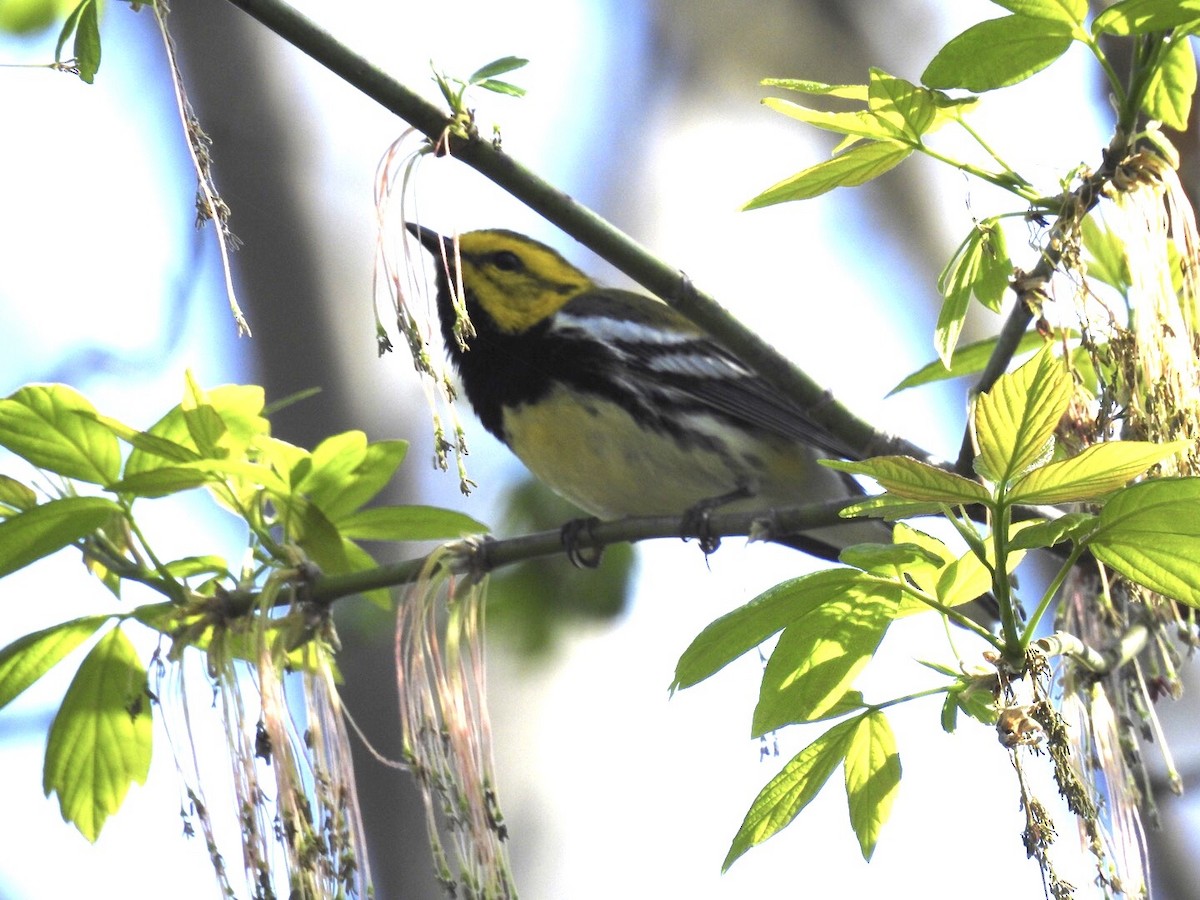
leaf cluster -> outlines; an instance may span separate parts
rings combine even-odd
[[[0,401],[0,444],[39,469],[49,497],[9,475],[0,476],[0,578],[65,548],[76,548],[91,571],[119,598],[128,581],[148,586],[166,599],[121,612],[70,620],[26,636],[0,650],[0,709],[5,706],[108,623],[116,622],[86,655],[51,725],[44,767],[44,790],[58,794],[63,816],[94,841],[106,817],[118,808],[130,783],[144,781],[151,751],[151,706],[144,661],[139,660],[123,628],[131,619],[171,637],[174,658],[190,646],[253,659],[252,635],[266,633],[288,666],[305,666],[304,644],[312,632],[312,611],[256,610],[239,598],[278,595],[281,586],[293,588],[282,599],[298,600],[313,573],[344,574],[373,569],[376,563],[361,542],[447,539],[487,529],[462,513],[422,506],[368,505],[390,481],[407,451],[406,441],[369,441],[361,431],[331,436],[310,452],[272,436],[261,387],[229,385],[204,391],[189,375],[183,400],[145,431],[98,412],[82,395],[63,385],[29,385]],[[213,553],[162,559],[141,531],[134,513],[138,503],[203,488],[216,503],[246,525],[248,544],[244,563],[234,566]],[[386,590],[367,594],[379,604],[390,604]]]
[[[1088,186],[1084,204],[1071,197],[1069,185],[1043,193],[1028,177],[1014,170],[968,121],[980,98],[974,95],[1016,84],[1047,68],[1077,43],[1093,54],[1107,78],[1119,116],[1112,152],[1118,162],[1131,144],[1138,116],[1185,131],[1196,86],[1196,62],[1189,36],[1200,33],[1200,0],[1120,0],[1087,23],[1087,0],[992,0],[1010,14],[975,24],[949,41],[928,64],[918,85],[873,68],[867,85],[832,85],[801,79],[769,78],[763,84],[826,99],[866,103],[863,110],[829,111],[778,98],[765,98],[764,105],[805,123],[844,136],[829,158],[770,186],[746,204],[747,210],[814,197],[838,187],[861,185],[887,172],[917,151],[1015,195],[1022,206],[977,220],[939,276],[938,289],[944,298],[933,339],[939,361],[908,378],[896,389],[981,370],[991,344],[971,348],[970,362],[955,358],[957,343],[972,297],[995,313],[1015,274],[1001,223],[1008,217],[1047,223],[1063,218],[1062,233],[1077,231],[1097,192]],[[1128,82],[1121,82],[1099,43],[1104,36],[1136,39],[1132,72]],[[948,154],[929,139],[948,124],[961,129],[980,147],[983,161]],[[1174,150],[1159,131],[1149,130],[1143,136],[1161,153],[1173,157]],[[973,92],[962,97],[944,93],[963,90]]]
[[[791,724],[843,719],[794,757],[757,797],[733,841],[725,865],[790,823],[841,763],[845,770],[851,822],[865,857],[870,857],[900,781],[900,760],[883,709],[913,697],[867,703],[852,683],[869,663],[892,622],[907,615],[937,611],[991,644],[995,660],[1010,673],[1022,672],[1033,636],[1063,578],[1085,550],[1134,582],[1200,608],[1200,526],[1189,512],[1200,499],[1200,478],[1133,480],[1186,445],[1127,441],[1098,444],[1070,459],[1055,459],[1053,434],[1070,401],[1072,384],[1065,366],[1049,345],[976,401],[975,419],[978,482],[907,457],[882,457],[860,462],[826,462],[831,468],[875,479],[884,491],[845,512],[898,518],[935,514],[947,517],[968,548],[958,555],[944,542],[905,523],[896,524],[892,545],[858,545],[842,554],[844,566],[786,581],[712,623],[693,641],[678,662],[672,689],[691,687],[777,634],[778,638],[765,666],[751,729],[758,736]],[[960,711],[987,724],[995,721],[995,673],[933,665],[952,680],[931,692],[943,694],[942,725],[952,731]],[[1071,546],[1061,570],[1026,621],[1015,593],[1013,574],[1028,551],[1065,543]],[[1089,509],[1044,522],[1013,521],[1017,506],[1086,503]],[[963,606],[987,594],[998,604],[1002,631],[995,635],[961,613]],[[985,510],[991,531],[982,530],[965,514],[968,507]]]

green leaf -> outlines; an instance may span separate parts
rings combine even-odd
[[[1113,5],[1097,16],[1092,25],[1093,34],[1106,33],[1121,36],[1167,31],[1182,26],[1195,27],[1200,20],[1200,0],[1124,0]]]
[[[1069,403],[1072,390],[1071,379],[1062,362],[1054,356],[1052,344],[1048,346],[1014,372],[1000,377],[989,392],[978,397],[975,406],[975,420],[982,470],[994,483],[1007,485],[1046,455],[1054,432]]]
[[[830,597],[790,623],[783,631],[765,666],[758,701],[753,714],[752,735],[759,736],[788,724],[812,721],[826,714],[843,696],[875,652],[889,625],[899,613],[904,593],[900,586],[864,575],[836,596]]]
[[[489,529],[485,525],[462,513],[430,506],[407,505],[378,507],[360,510],[339,520],[337,525],[343,536],[357,540],[397,541],[441,540],[461,537],[465,535],[486,533]]]
[[[937,285],[944,298],[935,331],[935,347],[944,365],[950,365],[972,294],[976,296],[984,306],[994,312],[999,312],[1001,299],[1012,275],[1013,267],[1008,255],[1004,234],[995,218],[981,221],[974,226],[940,274]]]
[[[28,385],[0,401],[0,444],[37,467],[68,478],[105,485],[116,479],[120,467],[120,451],[116,438],[94,420],[95,410],[85,398],[72,388],[62,385]]]
[[[812,198],[841,186],[858,186],[883,174],[896,166],[913,152],[912,148],[896,141],[873,141],[852,148],[831,159],[809,168],[769,188],[747,203],[743,208],[747,210],[761,208],[782,202]]]
[[[921,144],[922,136],[930,130],[938,118],[938,108],[930,91],[877,69],[872,69],[870,73],[868,109],[892,132],[887,136],[897,138],[915,147]]]
[[[868,138],[874,141],[889,141],[896,137],[895,130],[865,110],[841,112],[832,112],[815,109],[788,100],[776,98],[765,98],[762,102],[764,106],[810,125],[839,134]]]
[[[168,449],[169,445],[176,445],[203,457],[220,458],[244,455],[247,448],[261,437],[269,434],[269,422],[260,415],[264,402],[263,390],[260,386],[224,385],[203,394],[207,401],[199,404],[209,408],[209,412],[197,413],[196,393],[189,390],[189,409],[186,414],[182,404],[175,407],[146,431],[150,437],[163,439],[166,443],[157,442],[143,446],[136,443],[126,462],[124,477],[180,462],[178,450]],[[194,426],[204,437],[207,428],[222,432],[217,445],[202,453],[189,428]],[[212,418],[215,411],[219,423]]]
[[[495,79],[487,79],[476,84],[477,87],[488,90],[495,93],[516,97],[523,97],[527,93],[526,89],[508,82]]]
[[[938,52],[922,74],[921,80],[926,86],[943,89],[962,88],[977,93],[1007,86],[1020,82],[1053,63],[1071,46],[1075,26],[1063,21],[1012,15],[978,23],[952,39]]]
[[[1200,516],[1195,515],[1200,506],[1200,478],[1166,478],[1148,480],[1120,490],[1111,496],[1099,513],[1099,526],[1086,543],[1096,558],[1128,578],[1157,592],[1192,606],[1200,607]]]
[[[889,576],[898,572],[905,572],[911,568],[940,568],[942,564],[940,556],[920,545],[913,543],[867,543],[849,546],[838,556],[843,563],[873,574]]]
[[[889,396],[910,388],[945,380],[979,373],[985,368],[994,351],[998,338],[994,337],[954,348],[949,367],[939,357],[908,376],[890,390]],[[1013,355],[1019,356],[1041,347],[1046,343],[1046,339],[1036,331],[1031,331],[1023,335]]]
[[[1164,444],[1141,441],[1115,441],[1095,444],[1074,457],[1037,468],[1020,480],[1008,494],[1011,501],[1028,505],[1053,504],[1094,499],[1122,487],[1154,465],[1186,448],[1192,442],[1183,440]]]
[[[507,56],[495,60],[477,69],[467,81],[471,84],[476,84],[487,79],[519,69],[527,65],[530,60],[515,56]]]
[[[1082,25],[1088,11],[1087,0],[991,0],[996,4],[1018,15],[1040,19],[1046,19],[1071,24]]]
[[[843,518],[854,518],[867,516],[891,521],[939,514],[942,508],[939,504],[926,501],[912,501],[887,493],[866,497],[861,501],[846,505],[838,515]]]
[[[173,578],[181,580],[199,575],[213,575],[222,576],[228,574],[228,563],[223,557],[211,555],[185,557],[167,562],[163,566],[164,571]]]
[[[903,577],[911,582],[920,590],[931,596],[935,595],[937,582],[944,568],[958,558],[942,541],[904,523],[896,523],[893,532],[893,539],[899,544],[914,544],[922,548],[930,560],[937,559],[936,563],[925,565],[918,563],[910,564],[903,570]],[[922,608],[929,609],[923,603]]]
[[[901,767],[894,735],[883,713],[875,709],[857,720],[857,725],[846,742],[844,768],[845,780],[851,825],[858,839],[864,859],[870,861],[882,827],[889,817],[898,789],[901,776]]]
[[[0,506],[16,511],[26,511],[37,505],[37,496],[35,492],[23,483],[6,475],[0,474]],[[0,510],[0,515],[8,515],[6,511]]]
[[[1076,512],[1067,514],[1057,519],[1036,523],[1014,534],[1009,543],[1010,550],[1047,548],[1066,540],[1083,541],[1098,524],[1099,520],[1097,516],[1089,513]]]
[[[116,504],[101,497],[69,497],[47,502],[24,512],[11,516],[0,523],[0,577],[6,576],[87,536],[105,524],[113,513],[121,513],[121,508]]]
[[[1102,227],[1095,210],[1083,219],[1081,230],[1082,242],[1087,255],[1085,259],[1087,277],[1096,278],[1113,287],[1124,295],[1132,284],[1127,252],[1124,243],[1111,228]]]
[[[1177,131],[1186,132],[1193,98],[1197,85],[1197,65],[1190,38],[1178,33],[1172,36],[1169,47],[1163,56],[1160,65],[1154,68],[1146,88],[1142,109],[1147,116]]]
[[[815,797],[845,756],[849,742],[858,726],[858,721],[853,719],[834,726],[797,754],[758,794],[733,840],[722,866],[724,872],[747,850],[773,836],[789,824]]]
[[[764,78],[759,83],[764,86],[778,87],[802,93],[821,96],[833,96],[845,99],[866,101],[868,96],[868,85],[831,85],[814,81],[789,78]]]
[[[131,783],[145,784],[152,752],[152,714],[146,690],[146,673],[131,642],[120,628],[114,628],[105,635],[85,658],[68,689],[48,734],[42,785],[47,796],[56,791],[63,819],[75,825],[87,840],[95,842],[107,818],[119,809]]]
[[[101,62],[101,49],[98,19],[98,3],[94,0],[85,0],[76,30],[73,51],[80,78],[86,83],[92,84]]]
[[[98,414],[94,414],[90,417],[121,440],[144,452],[163,457],[164,459],[176,462],[191,462],[202,458],[195,450],[167,439],[138,430],[116,419]]]
[[[0,651],[0,709],[5,706],[38,680],[74,649],[94,633],[110,616],[97,615],[64,622],[20,638]]]
[[[203,467],[183,466],[176,467],[170,466],[141,472],[122,479],[110,486],[110,490],[119,494],[127,494],[143,498],[159,498],[223,480],[222,473],[207,470]]]
[[[735,659],[755,648],[765,640],[826,602],[842,594],[858,581],[862,573],[850,568],[833,568],[783,582],[767,590],[743,606],[730,612],[711,623],[695,638],[680,657],[670,691],[690,687],[711,676]]]
[[[408,443],[404,441],[382,441],[368,445],[362,432],[348,432],[323,441],[313,452],[311,470],[297,486],[296,490],[306,495],[319,506],[328,518],[340,526],[341,521],[378,494],[390,481],[406,454]]]
[[[55,62],[63,63],[62,51],[67,41],[76,30],[81,16],[84,12],[84,8],[94,2],[94,0],[83,0],[74,8],[66,18],[59,34],[55,50]]]
[[[968,551],[944,569],[939,577],[934,594],[943,605],[953,607],[972,601],[984,594],[992,587],[992,573],[973,552]]]
[[[852,474],[865,475],[874,479],[890,493],[908,500],[929,501],[954,505],[986,502],[991,499],[988,491],[980,484],[934,466],[903,456],[882,456],[859,462],[821,460],[821,465]]]

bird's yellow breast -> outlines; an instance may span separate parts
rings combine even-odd
[[[598,397],[580,398],[558,387],[538,402],[504,410],[504,431],[510,447],[539,480],[589,513],[606,519],[631,515],[681,515],[700,502],[746,488],[755,496],[736,506],[755,508],[821,499],[824,491],[811,492],[812,482],[802,485],[803,478],[813,475],[812,455],[805,448],[771,438],[735,434],[717,422],[694,419],[689,424],[720,438],[714,446],[684,445],[671,436],[640,427],[633,417],[618,405]]]

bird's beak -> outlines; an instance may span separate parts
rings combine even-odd
[[[445,237],[433,230],[413,222],[407,222],[406,227],[415,238],[437,259],[448,258],[453,258],[453,251],[450,238]]]

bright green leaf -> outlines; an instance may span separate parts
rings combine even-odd
[[[150,702],[146,692],[146,673],[131,642],[119,627],[106,634],[85,658],[68,689],[48,734],[42,785],[47,796],[56,791],[63,819],[75,825],[88,841],[95,841],[107,817],[119,809],[132,782],[143,784],[148,774],[152,748],[152,719]]]
[[[849,590],[861,577],[861,573],[851,568],[833,568],[783,582],[769,589],[746,604],[717,619],[700,632],[680,657],[670,690],[690,687],[714,674],[736,658],[753,649],[770,637],[825,603]]]
[[[144,498],[159,498],[223,480],[222,474],[199,467],[182,466],[178,467],[171,466],[141,472],[122,479],[109,487],[112,491],[119,494],[128,494]]]
[[[0,401],[0,444],[37,467],[70,478],[105,485],[116,479],[120,466],[120,452],[117,439],[93,419],[95,410],[85,398],[72,388],[62,385],[27,385]]]
[[[1046,453],[1054,432],[1070,401],[1072,390],[1071,380],[1062,361],[1054,357],[1053,346],[1048,346],[1014,372],[1001,376],[990,391],[976,398],[975,423],[982,466],[990,479],[1006,485],[1041,459]]]
[[[851,825],[858,839],[864,859],[869,861],[875,848],[881,828],[888,818],[899,787],[901,768],[894,735],[883,712],[875,710],[858,719],[856,727],[847,740],[845,750],[844,773]]]
[[[98,615],[67,621],[22,637],[0,651],[0,709],[5,706],[45,674],[75,648],[93,634],[110,616]]]
[[[888,544],[878,543],[859,544],[848,547],[840,554],[840,561],[846,564],[873,574],[890,575],[898,571],[906,572],[913,568],[940,568],[942,561],[938,555],[918,544],[897,542]]]
[[[98,497],[67,497],[42,504],[24,512],[11,516],[0,523],[0,577],[6,576],[87,536],[105,524],[111,515],[121,512],[121,508],[109,500]]]
[[[62,56],[62,51],[66,43],[75,32],[85,7],[95,0],[80,0],[66,18],[57,39],[55,51],[55,61],[60,63],[65,62]]]
[[[1002,296],[1013,273],[1012,263],[1009,259],[1003,230],[994,218],[976,223],[939,275],[937,285],[944,298],[935,331],[935,347],[944,365],[950,366],[971,298],[973,293],[985,307],[995,312],[999,310]]]
[[[1081,230],[1082,242],[1086,253],[1085,262],[1087,277],[1096,278],[1113,287],[1124,295],[1132,284],[1129,268],[1128,255],[1124,244],[1111,228],[1101,226],[1102,219],[1098,219],[1097,210],[1093,211],[1083,219]]]
[[[1197,86],[1197,65],[1190,38],[1177,34],[1172,37],[1171,42],[1159,65],[1152,72],[1145,94],[1142,109],[1147,116],[1177,131],[1187,131],[1192,100]]]
[[[37,495],[33,490],[23,483],[6,475],[0,475],[0,505],[14,511],[26,511],[37,505]],[[0,509],[0,516],[8,514]]]
[[[955,348],[948,368],[939,357],[908,376],[890,390],[889,396],[910,388],[945,380],[979,373],[985,368],[994,351],[998,338],[991,338]],[[1013,355],[1019,356],[1041,347],[1047,342],[1037,331],[1031,331],[1023,335]]]
[[[747,850],[773,836],[789,824],[815,797],[845,756],[848,743],[857,727],[858,721],[853,719],[834,726],[797,754],[758,794],[733,840],[722,866],[724,872]]]
[[[921,81],[929,87],[943,89],[962,88],[978,93],[1018,83],[1050,65],[1069,49],[1073,36],[1073,26],[1067,22],[1012,15],[978,23],[952,39],[938,52],[922,74]]]
[[[242,456],[248,446],[269,433],[269,422],[261,416],[264,400],[263,390],[260,386],[224,385],[205,392],[210,413],[196,414],[195,393],[189,393],[192,423],[197,429],[216,428],[223,431],[219,447],[212,448],[221,457]],[[175,407],[147,430],[147,434],[185,448],[201,456],[201,452],[189,429],[189,421],[182,404]],[[177,451],[169,451],[172,455],[164,453],[165,445],[155,444],[144,448],[136,443],[125,465],[124,477],[179,462]],[[220,422],[220,427],[212,419],[211,412],[215,412]]]
[[[494,79],[487,79],[476,84],[477,87],[499,94],[516,97],[523,97],[527,93],[526,89],[505,81]]]
[[[325,514],[340,526],[342,520],[376,496],[391,480],[407,452],[408,442],[399,440],[388,440],[369,444],[359,462],[336,483],[336,490],[320,492],[314,495]],[[314,471],[318,467],[314,456]]]
[[[876,480],[890,493],[908,500],[929,501],[954,505],[987,502],[990,498],[988,491],[980,484],[934,466],[904,456],[882,456],[859,462],[821,460],[822,465],[852,474],[867,476]]]
[[[530,60],[515,56],[507,56],[495,60],[477,69],[467,81],[472,84],[476,84],[487,79],[519,69],[527,65]]]
[[[992,570],[985,565],[975,551],[968,551],[948,565],[941,573],[934,591],[935,596],[944,606],[955,607],[970,602],[984,595],[992,586]],[[1007,557],[1007,568],[1010,573],[1019,565],[1024,556],[1024,552],[1013,550]],[[1017,534],[1032,523],[1023,522],[1013,525],[1012,534]],[[992,562],[991,545],[987,543],[988,559]]]
[[[808,199],[842,186],[858,186],[883,174],[896,166],[913,152],[912,148],[895,141],[873,141],[852,148],[833,158],[802,171],[769,188],[747,203],[743,208],[747,210],[760,208],[787,201]]]
[[[80,78],[86,83],[92,84],[99,67],[101,59],[101,49],[98,19],[98,0],[85,0],[76,30],[73,51]]]
[[[144,452],[163,457],[164,459],[176,462],[188,462],[197,460],[202,457],[194,450],[170,440],[138,430],[116,419],[95,413],[92,417],[98,424],[107,429],[119,439]]]
[[[866,111],[832,112],[815,109],[788,100],[776,98],[765,98],[762,102],[764,106],[805,123],[835,133],[881,141],[889,141],[896,136],[894,129]]]
[[[942,508],[939,504],[926,501],[912,501],[887,493],[868,497],[844,507],[839,514],[841,518],[873,517],[890,521],[939,514]]]
[[[778,87],[802,93],[817,95],[833,96],[845,99],[866,101],[868,94],[868,85],[831,85],[815,81],[787,78],[764,78],[759,83],[764,86]]]
[[[310,453],[311,464],[304,476],[296,485],[296,490],[305,495],[324,509],[327,503],[335,498],[348,477],[364,460],[368,443],[365,433],[359,430],[352,430],[326,438]]]
[[[879,121],[886,125],[891,132],[888,136],[897,138],[915,146],[920,144],[923,135],[929,131],[937,118],[938,108],[933,99],[932,93],[905,80],[890,75],[878,69],[872,69],[870,73],[868,108]]]
[[[1099,526],[1086,543],[1096,558],[1128,578],[1157,592],[1189,605],[1200,607],[1200,517],[1195,513],[1200,507],[1200,478],[1166,478],[1148,480],[1120,490],[1111,496],[1100,512]]]
[[[1066,540],[1079,541],[1084,540],[1098,524],[1099,520],[1097,516],[1089,513],[1070,513],[1053,520],[1038,522],[1014,534],[1009,543],[1010,550],[1047,548]]]
[[[1050,505],[1098,498],[1125,485],[1154,465],[1190,446],[1191,441],[1177,441],[1165,444],[1141,441],[1112,441],[1093,445],[1074,457],[1037,468],[1020,480],[1009,493],[1009,500],[1027,505]]]
[[[1114,4],[1097,16],[1093,23],[1092,29],[1095,34],[1107,33],[1119,36],[1167,31],[1180,26],[1195,26],[1200,20],[1200,0],[1125,0]]]
[[[902,522],[896,524],[893,530],[893,539],[898,543],[914,544],[924,549],[928,559],[937,559],[936,564],[924,565],[918,563],[907,566],[903,573],[903,577],[910,581],[920,590],[932,596],[935,594],[936,584],[942,570],[957,559],[956,554],[942,541]],[[923,608],[929,608],[922,603]]]
[[[1087,0],[991,0],[996,4],[1018,15],[1034,18],[1051,20],[1072,24],[1081,25],[1088,12]]]
[[[824,715],[850,688],[853,681],[874,654],[888,627],[899,612],[904,593],[898,584],[879,584],[877,579],[864,576],[844,591],[798,617],[784,629],[765,666],[758,701],[753,714],[752,735],[759,736],[788,724],[811,721]]]
[[[226,560],[220,556],[210,555],[185,557],[167,562],[163,566],[164,571],[174,579],[185,579],[199,575],[216,576],[228,574],[228,565]]]
[[[487,526],[462,513],[430,506],[408,505],[376,507],[357,511],[338,521],[338,528],[344,536],[356,540],[401,541],[439,540],[457,538],[465,535],[487,533]]]

